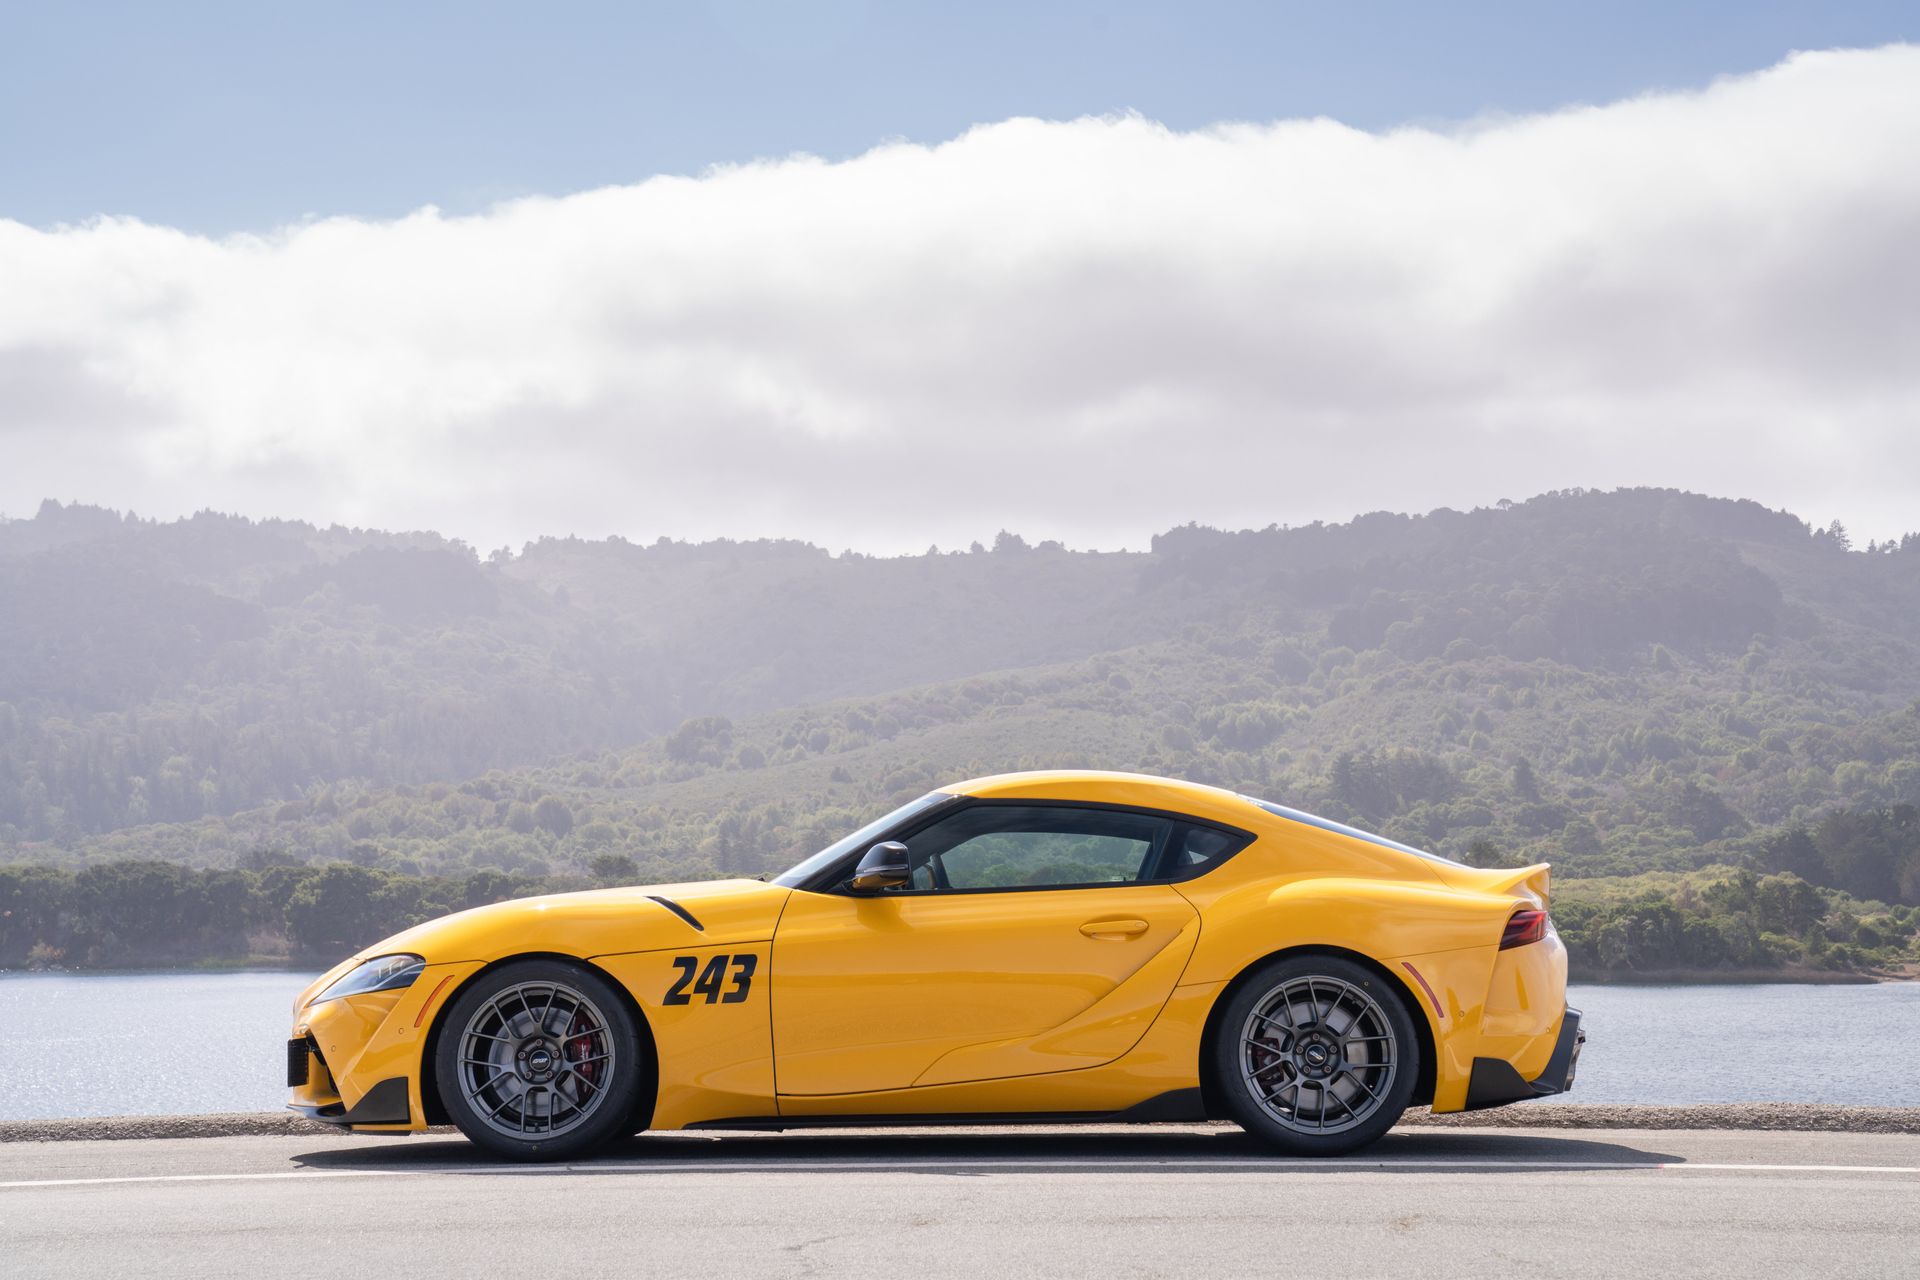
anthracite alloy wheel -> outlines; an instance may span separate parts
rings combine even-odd
[[[1365,1146],[1387,1132],[1404,1112],[1418,1076],[1418,1042],[1405,1001],[1377,973],[1357,963],[1333,956],[1307,955],[1268,962],[1237,988],[1219,1022],[1212,1064],[1215,1087],[1235,1119],[1252,1134],[1291,1154],[1338,1155]]]
[[[436,1078],[442,1101],[456,1124],[472,1141],[494,1153],[520,1159],[564,1159],[629,1133],[652,1085],[651,1060],[622,998],[602,977],[585,967],[551,959],[517,961],[489,972],[460,992],[443,1017],[435,1057]]]

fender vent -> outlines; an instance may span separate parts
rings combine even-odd
[[[681,904],[660,895],[647,895],[650,899],[673,913],[694,929],[704,932],[704,927],[697,918]]]

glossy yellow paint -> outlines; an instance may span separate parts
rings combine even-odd
[[[483,966],[477,962],[429,965],[413,985],[405,989],[328,1000],[308,1006],[294,1024],[294,1037],[311,1036],[322,1057],[321,1071],[311,1071],[307,1094],[296,1091],[296,1106],[323,1106],[336,1101],[351,1109],[380,1081],[401,1076],[408,1080],[410,1120],[407,1129],[425,1127],[420,1066],[422,1047],[431,1025],[431,1016],[444,1006],[448,994]]]
[[[1144,1035],[1129,1052],[1111,1063],[1086,1069],[906,1089],[798,1097],[781,1095],[781,1116],[997,1115],[1086,1113],[1115,1114],[1161,1095],[1198,1086],[1198,1045],[1210,1010],[1227,984],[1217,983],[1176,987]]]
[[[597,957],[593,962],[635,996],[658,1047],[658,1083],[651,1127],[668,1130],[712,1118],[771,1114],[774,1085],[770,1032],[770,984],[761,979],[769,972],[769,943],[761,941]],[[692,955],[704,964],[712,955],[753,955],[757,974],[740,1003],[665,1005],[660,1000],[679,974],[670,961],[677,955]]]
[[[1530,1080],[1546,1066],[1564,1009],[1565,953],[1557,938],[1502,952],[1497,941],[1514,907],[1547,905],[1546,868],[1492,871],[1439,862],[1280,815],[1226,790],[1136,775],[1066,772],[999,775],[946,789],[984,799],[1044,799],[1129,806],[1184,814],[1248,831],[1255,841],[1217,869],[1178,883],[1039,890],[848,896],[735,880],[558,895],[499,904],[431,921],[358,953],[315,982],[296,1002],[295,1034],[313,1034],[326,1058],[294,1105],[354,1104],[383,1079],[408,1080],[412,1129],[426,1124],[424,1047],[437,1015],[474,974],[517,955],[557,955],[593,964],[632,995],[656,1047],[659,1065],[654,1128],[746,1117],[893,1114],[1116,1112],[1200,1083],[1202,1039],[1210,1016],[1235,978],[1273,954],[1304,946],[1353,953],[1388,973],[1431,1033],[1435,1051],[1434,1109],[1459,1110],[1475,1057],[1501,1057]],[[758,972],[745,1001],[664,1005],[675,956],[754,955]],[[423,956],[427,972],[407,990],[309,1003],[326,985],[364,959],[401,952]],[[699,919],[699,930],[654,899],[669,898]]]
[[[939,894],[860,897],[796,891],[781,921],[773,952],[776,998],[773,1026],[779,1088],[783,1096],[865,1092],[1098,1065],[1128,1050],[1145,1027],[1125,1015],[1164,1004],[1192,950],[1197,914],[1189,901],[1167,884],[986,894]]]

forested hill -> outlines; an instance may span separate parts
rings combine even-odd
[[[1568,719],[1623,726],[1624,740],[1578,748],[1667,756],[1695,745],[1673,741],[1670,701],[1709,696],[1724,740],[1764,752],[1768,731],[1828,736],[1909,705],[1920,692],[1920,546],[1869,552],[1755,504],[1647,490],[1549,495],[1505,509],[1366,516],[1344,525],[1229,533],[1190,527],[1160,535],[1146,554],[1075,553],[1002,535],[992,548],[884,560],[788,543],[653,544],[546,540],[487,559],[434,534],[393,534],[209,515],[164,524],[48,502],[34,519],[0,522],[0,842],[70,846],[90,835],[312,798],[333,783],[422,784],[637,744],[704,715],[733,717],[1158,647],[1154,691],[1121,699],[1121,719],[1148,729],[1206,715],[1239,725],[1199,739],[1272,768],[1342,746],[1449,748],[1460,764],[1526,757],[1551,774],[1574,762],[1478,725],[1501,707],[1458,695],[1469,685],[1571,681]],[[1351,716],[1344,729],[1315,714],[1336,692]],[[1702,780],[1742,791],[1739,765]],[[1748,801],[1777,811],[1787,796]]]
[[[165,952],[222,954],[265,936],[330,945],[443,908],[542,885],[765,872],[790,862],[882,808],[944,781],[1012,767],[1089,766],[1167,772],[1302,804],[1474,862],[1554,861],[1561,878],[1666,873],[1654,901],[1613,883],[1604,914],[1579,916],[1576,956],[1679,965],[1831,964],[1852,943],[1877,964],[1906,955],[1920,886],[1920,537],[1868,548],[1752,503],[1634,489],[1558,493],[1496,508],[1230,533],[1189,526],[1160,535],[1147,553],[1079,553],[1002,534],[992,547],[897,558],[833,555],[802,544],[543,541],[484,558],[445,538],[204,515],[165,524],[49,502],[34,519],[0,522],[0,862],[89,869],[70,881],[0,870],[0,965],[45,952],[107,963]],[[165,867],[107,874],[128,859],[157,859],[239,875],[188,889]],[[163,924],[171,883],[188,915],[237,892],[253,905]],[[1789,877],[1719,888],[1719,866]],[[1803,879],[1862,908],[1794,897]]]

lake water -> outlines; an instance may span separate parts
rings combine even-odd
[[[307,977],[280,971],[207,974],[71,975],[0,974],[0,1119],[273,1110],[284,1104],[284,1050],[292,999]],[[1584,1011],[1589,1040],[1570,1102],[1675,1104],[1702,1102],[1775,1101],[1920,1106],[1920,983],[1848,986],[1575,986],[1570,1001]]]

